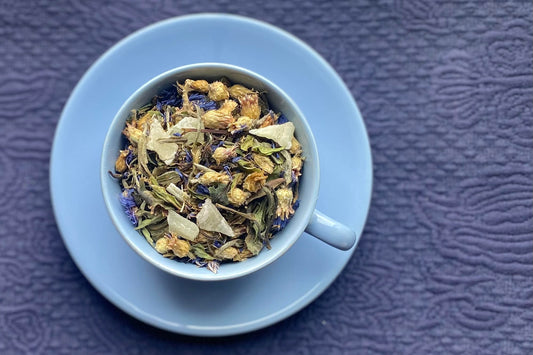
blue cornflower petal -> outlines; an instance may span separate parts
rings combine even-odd
[[[170,87],[170,88],[163,90],[158,97],[158,103],[162,104],[160,109],[158,105],[158,107],[159,111],[163,106],[167,105],[176,106],[180,106],[182,105],[182,101],[181,97],[178,96],[177,89],[174,87]]]
[[[215,145],[212,145],[211,148],[213,152],[218,148],[222,146],[224,143],[224,141],[221,141]]]
[[[230,179],[231,181],[232,179],[232,177],[230,168],[229,168],[226,164],[223,168],[228,175],[229,175]]]
[[[202,194],[209,195],[209,191],[207,187],[201,184],[198,184],[197,187],[196,192],[200,194]]]
[[[120,203],[124,209],[125,213],[128,217],[133,225],[136,226],[138,225],[138,220],[134,213],[133,208],[137,206],[136,205],[135,201],[132,196],[133,189],[125,189],[119,198]]]
[[[192,155],[191,154],[189,150],[186,150],[186,154],[185,161],[189,163],[193,161]]]
[[[132,150],[128,149],[128,155],[126,157],[126,161],[127,165],[130,165],[133,160],[135,157],[135,156]]]
[[[207,98],[207,96],[197,93],[193,93],[189,95],[189,101],[194,104],[198,105],[201,108],[207,111],[212,110],[217,108],[216,102],[212,101]]]
[[[238,156],[231,159],[233,160],[230,160],[234,163],[235,163],[242,159],[242,157]]]
[[[119,198],[119,200],[124,209],[129,209],[137,206],[132,196],[133,189],[125,189]]]
[[[217,248],[220,248],[222,245],[222,243],[218,241],[214,241],[213,245]]]
[[[282,114],[278,117],[277,124],[282,124],[288,122],[288,119]]]
[[[298,209],[298,208],[300,204],[300,200],[298,198],[298,201],[297,199],[293,205],[293,209],[295,210]]]

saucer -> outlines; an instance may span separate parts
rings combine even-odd
[[[288,252],[269,266],[245,277],[221,282],[202,282],[183,279],[164,273],[141,258],[130,249],[119,235],[106,212],[99,179],[100,156],[106,132],[112,119],[124,101],[140,86],[158,74],[182,65],[200,62],[217,62],[233,64],[250,69],[270,79],[290,95],[303,112],[316,136],[321,165],[321,182],[317,208],[352,228],[360,236],[363,230],[370,203],[372,186],[372,166],[369,142],[362,118],[349,91],[334,70],[311,48],[293,36],[273,26],[243,17],[219,14],[199,14],[169,19],[137,31],[116,44],[92,65],[73,91],[63,111],[55,135],[50,164],[50,187],[56,220],[67,249],[80,270],[89,281],[103,296],[131,316],[156,327],[177,333],[199,336],[220,336],[240,334],[271,325],[296,313],[318,297],[337,277],[351,257],[356,246],[348,251],[340,251],[304,234]]]

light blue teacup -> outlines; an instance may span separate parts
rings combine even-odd
[[[287,94],[267,79],[246,69],[231,65],[219,63],[200,63],[180,67],[161,74],[149,81],[132,94],[122,106],[112,121],[104,143],[101,164],[101,181],[103,196],[110,216],[118,231],[130,247],[147,261],[164,271],[185,278],[204,281],[214,281],[231,279],[247,275],[268,265],[280,257],[294,244],[304,231],[332,246],[342,250],[348,250],[354,245],[356,238],[355,232],[344,225],[326,216],[315,209],[318,196],[320,175],[319,160],[316,143],[311,130],[301,111]],[[271,249],[264,249],[256,256],[242,262],[222,263],[217,274],[190,263],[185,263],[165,258],[154,249],[134,228],[119,201],[121,190],[117,181],[111,178],[108,172],[113,171],[119,150],[124,149],[125,139],[121,133],[131,110],[143,106],[164,89],[177,81],[182,82],[186,79],[197,79],[216,80],[223,76],[231,81],[266,92],[271,107],[277,112],[282,112],[295,126],[295,134],[302,146],[305,158],[299,189],[300,206],[283,230],[277,233],[271,241]]]

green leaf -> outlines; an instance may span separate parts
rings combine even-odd
[[[254,142],[255,140],[252,135],[248,135],[242,139],[240,145],[240,149],[244,151],[247,151],[254,146]]]
[[[268,143],[257,143],[259,144],[252,146],[252,151],[260,153],[264,155],[271,155],[277,152],[281,152],[286,148],[280,147],[276,148],[272,148]]]
[[[227,197],[228,188],[229,186],[225,184],[215,184],[217,185],[213,185],[208,188],[210,197],[213,203],[218,203],[224,205],[228,205],[230,204]]]
[[[142,219],[144,220],[140,221],[138,225],[135,229],[136,230],[142,229],[152,224],[159,223],[164,219],[166,218],[161,215],[160,215],[153,218]]]
[[[174,171],[168,171],[156,177],[158,185],[167,186],[171,184],[178,184],[181,180],[181,179],[178,173]]]
[[[145,228],[144,228],[140,230],[142,234],[151,246],[155,246],[155,244],[152,238],[151,237],[150,232]]]
[[[262,250],[263,246],[263,244],[261,240],[257,237],[252,235],[248,235],[245,239],[245,243],[247,248],[248,248],[253,255],[257,255]]]
[[[200,244],[197,244],[192,247],[192,248],[193,253],[198,257],[207,260],[214,260],[214,257],[210,255],[205,251],[204,247]]]

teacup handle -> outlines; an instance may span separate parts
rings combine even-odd
[[[341,250],[349,250],[355,243],[357,238],[356,233],[346,226],[337,221],[334,220],[315,209],[308,225],[304,231],[330,245]]]

